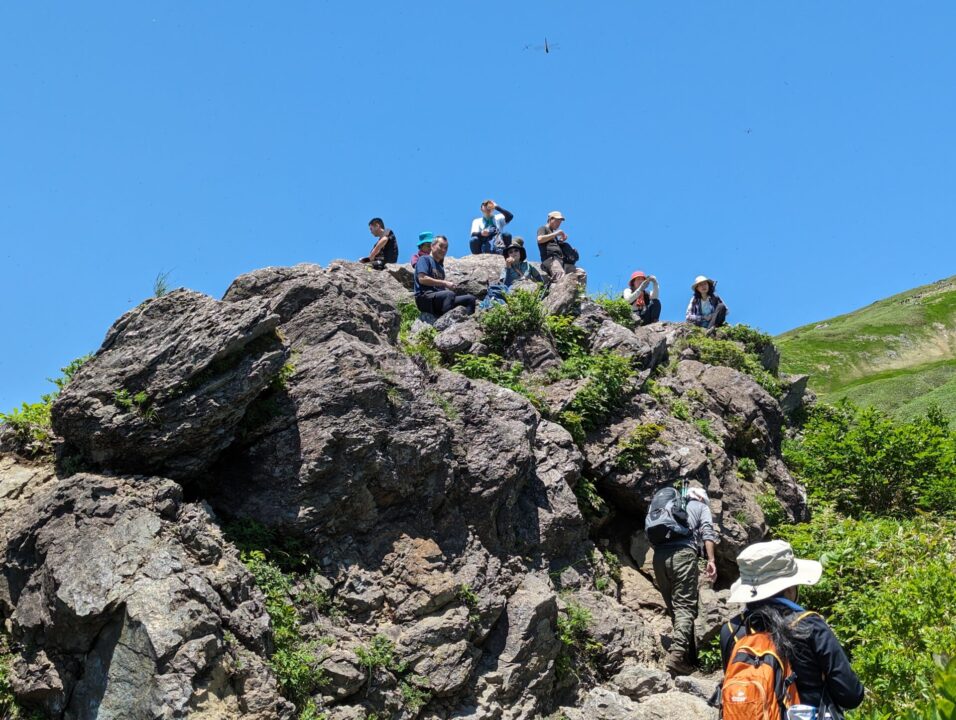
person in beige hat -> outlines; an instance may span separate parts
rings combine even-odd
[[[567,234],[559,228],[565,219],[562,213],[558,211],[553,211],[548,214],[546,223],[537,230],[537,242],[540,254],[542,268],[551,276],[552,281],[556,281],[564,275],[575,271],[575,266],[566,262],[564,252],[561,244],[567,242]]]
[[[768,631],[778,650],[787,657],[796,676],[796,683],[801,703],[818,708],[817,718],[831,717],[835,720],[843,717],[843,710],[859,707],[864,695],[864,688],[853,670],[841,645],[826,622],[819,614],[807,611],[797,603],[800,585],[815,585],[821,579],[822,567],[818,561],[796,558],[790,543],[780,540],[751,544],[736,558],[741,577],[731,585],[729,602],[745,603],[745,610],[722,627],[720,639],[723,666],[726,671],[735,641],[752,631]]]
[[[687,322],[702,328],[713,328],[723,325],[729,310],[719,296],[715,292],[717,282],[703,275],[698,275],[691,286],[693,293],[687,309],[685,318]]]

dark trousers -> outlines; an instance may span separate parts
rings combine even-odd
[[[455,307],[465,306],[472,315],[475,311],[477,299],[471,294],[456,295],[452,290],[441,290],[420,295],[415,298],[416,304],[420,312],[433,314],[437,319]]]
[[[648,325],[659,321],[661,313],[661,303],[659,299],[652,299],[643,309],[642,311],[637,311],[636,313],[640,320],[642,325]]]

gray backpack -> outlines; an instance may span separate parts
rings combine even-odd
[[[690,537],[692,532],[688,524],[688,518],[684,501],[677,489],[670,487],[665,487],[658,490],[653,497],[645,522],[645,532],[652,545],[658,545],[682,538]]]

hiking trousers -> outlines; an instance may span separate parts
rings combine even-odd
[[[653,561],[655,576],[673,622],[671,653],[678,654],[687,662],[695,663],[697,658],[694,622],[698,613],[699,583],[698,578],[698,556],[695,549],[684,546],[668,547],[655,547]]]
[[[468,294],[456,295],[452,290],[441,290],[420,295],[414,299],[420,312],[432,313],[437,319],[455,307],[466,306],[470,315],[475,312],[477,300],[474,296]]]

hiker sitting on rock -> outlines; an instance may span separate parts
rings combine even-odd
[[[429,255],[431,251],[431,245],[434,239],[433,233],[429,232],[420,232],[417,244],[417,250],[413,255],[410,262],[414,269],[419,258],[426,255]]]
[[[465,306],[471,314],[475,312],[476,298],[469,294],[455,294],[453,283],[446,280],[443,263],[448,249],[448,240],[444,236],[438,235],[431,244],[431,255],[420,256],[415,266],[414,283],[415,303],[421,313],[429,313],[437,318],[458,306]]]
[[[546,224],[540,227],[537,232],[537,241],[540,254],[542,267],[549,275],[552,281],[556,281],[565,275],[576,271],[577,253],[567,242],[567,234],[559,228],[565,219],[559,211],[553,211],[548,214]]]
[[[799,585],[815,585],[821,577],[822,565],[816,561],[796,558],[790,544],[781,540],[751,544],[736,558],[741,577],[730,588],[729,602],[746,603],[744,611],[721,628],[720,645],[725,676],[721,692],[722,702],[742,705],[752,693],[761,694],[752,682],[760,677],[760,664],[754,664],[754,652],[747,652],[747,646],[760,652],[773,650],[795,675],[796,698],[786,692],[787,702],[815,708],[818,720],[843,718],[843,710],[859,707],[864,697],[864,689],[839,642],[825,620],[817,613],[807,612],[798,603]]]
[[[505,226],[513,220],[514,215],[508,211],[500,207],[492,200],[483,201],[480,207],[482,215],[472,222],[470,247],[472,254],[492,253],[501,254],[507,245],[510,244],[511,236],[503,231]]]
[[[505,267],[500,275],[499,282],[490,284],[485,298],[479,306],[483,309],[487,309],[496,304],[505,303],[505,296],[509,291],[514,283],[525,280],[540,283],[545,282],[537,269],[526,260],[527,256],[523,240],[520,236],[515,238],[512,243],[505,251]]]
[[[623,291],[623,296],[626,301],[631,304],[633,313],[642,326],[658,322],[661,312],[661,303],[659,299],[659,283],[655,275],[648,276],[642,271],[638,270],[632,274],[628,288]],[[652,287],[650,291],[646,289]]]
[[[396,236],[393,231],[385,228],[383,220],[379,218],[373,218],[369,223],[369,231],[377,240],[368,256],[360,259],[360,263],[370,263],[375,270],[383,270],[386,263],[397,263],[399,252]]]
[[[702,275],[697,277],[692,285],[693,294],[686,312],[686,321],[699,327],[706,328],[720,327],[725,324],[725,320],[729,310],[720,297],[715,294],[716,281]]]
[[[688,488],[684,494],[669,486],[660,489],[654,495],[645,523],[645,531],[654,548],[653,563],[655,578],[673,622],[671,645],[665,663],[667,670],[674,675],[691,673],[697,660],[695,622],[698,612],[699,587],[698,576],[698,557],[702,543],[706,554],[705,578],[711,582],[716,578],[715,545],[718,541],[706,491],[698,487]]]

